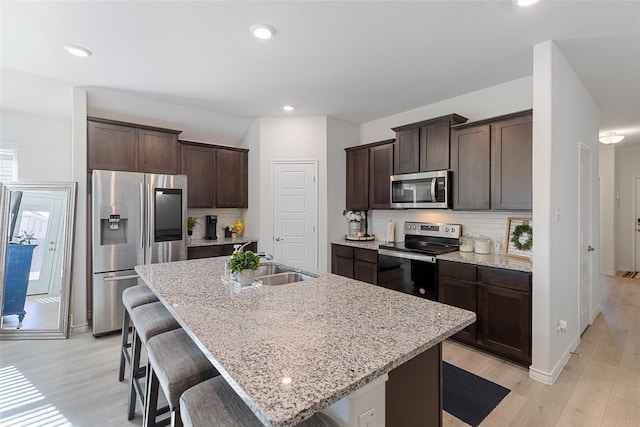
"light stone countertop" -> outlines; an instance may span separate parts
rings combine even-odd
[[[380,244],[384,244],[386,242],[378,240],[366,241],[349,240],[344,239],[340,240],[335,240],[330,243],[335,244],[346,246],[366,249],[377,250]]]
[[[528,272],[532,272],[532,262],[526,260],[507,257],[503,255],[485,254],[477,254],[473,252],[452,252],[436,256],[437,260],[444,260],[493,267]]]
[[[241,244],[249,242],[257,242],[258,239],[253,238],[249,237],[241,237],[233,239],[231,238],[217,237],[219,238],[215,240],[211,240],[203,238],[192,238],[187,247],[196,247],[211,246],[231,244]]]
[[[476,315],[471,312],[332,274],[324,273],[314,280],[283,285],[239,290],[222,280],[224,264],[230,257],[219,257],[139,266],[135,268],[142,279],[150,286],[224,377],[266,426],[292,426],[330,405],[442,341],[475,321]]]

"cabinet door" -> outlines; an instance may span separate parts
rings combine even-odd
[[[248,208],[248,152],[235,150],[217,149],[216,154],[215,182],[216,194],[216,206],[220,208]]]
[[[218,257],[223,255],[222,246],[218,245],[213,246],[191,247],[187,247],[187,259],[196,259],[214,257]]]
[[[365,210],[369,209],[369,148],[348,150],[346,153],[346,173],[347,177],[346,200],[346,209],[351,210]]]
[[[215,158],[216,150],[212,147],[205,147],[203,146],[180,143],[180,173],[186,175],[188,180],[188,208],[211,208],[215,207],[215,185],[214,178]]]
[[[368,283],[377,284],[377,251],[373,250],[358,248],[354,248],[354,273],[353,277],[354,279],[363,281]]]
[[[443,276],[438,276],[438,301],[442,303],[475,312],[477,311],[476,303],[477,301],[477,296],[476,292],[477,286],[475,282],[470,282]],[[476,340],[477,327],[475,322],[454,335],[457,338],[461,340],[474,343]]]
[[[136,133],[136,129],[132,127],[88,121],[88,168],[90,171],[96,169],[101,170],[124,171],[136,172],[137,168]]]
[[[393,174],[414,173],[419,171],[420,162],[419,158],[420,142],[419,132],[420,134],[420,128],[415,128],[396,132],[395,155]]]
[[[531,361],[531,306],[529,293],[488,285],[478,284],[478,335],[479,343],[489,350],[501,355],[528,365]]]
[[[169,174],[178,174],[179,168],[179,147],[176,133],[172,134],[138,128],[137,133],[138,171],[146,173]]]
[[[420,171],[428,171],[445,170],[449,169],[450,163],[450,126],[449,121],[444,122],[420,128]]]
[[[332,244],[332,273],[349,278],[354,278],[354,269],[353,248],[340,245]]]
[[[456,129],[452,130],[451,153],[451,168],[453,172],[453,208],[462,210],[487,209],[491,208],[490,191],[490,125],[484,125],[462,129]]]
[[[492,208],[500,210],[532,210],[532,114],[528,113],[523,116],[497,122],[491,126],[492,188]]]
[[[370,148],[369,159],[370,159],[369,170],[370,179],[369,198],[369,209],[390,209],[390,176],[393,172],[394,144],[388,144]]]

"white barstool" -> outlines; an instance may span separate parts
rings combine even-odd
[[[122,339],[121,353],[119,371],[119,382],[124,380],[126,365],[131,363],[131,351],[130,353],[131,344],[128,339],[130,326],[130,313],[132,309],[141,305],[158,301],[157,297],[149,287],[145,285],[137,285],[125,289],[122,295],[122,299],[125,310],[123,316]]]

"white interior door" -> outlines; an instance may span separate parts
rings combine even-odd
[[[589,308],[591,304],[590,292],[591,286],[591,254],[594,250],[591,245],[591,152],[586,146],[580,146],[580,168],[579,185],[580,191],[579,196],[580,200],[579,207],[580,211],[579,214],[580,222],[579,226],[580,242],[580,289],[579,294],[580,320],[580,334],[584,331],[589,323]]]
[[[635,263],[634,272],[640,272],[640,177],[635,177],[635,213],[634,217],[635,243]]]
[[[316,180],[317,170],[317,162],[272,162],[273,201],[273,243],[274,257],[283,262],[317,269],[317,184]]]

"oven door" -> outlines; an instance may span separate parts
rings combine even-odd
[[[432,256],[385,249],[378,249],[378,285],[386,288],[432,300],[437,300],[436,258]]]

